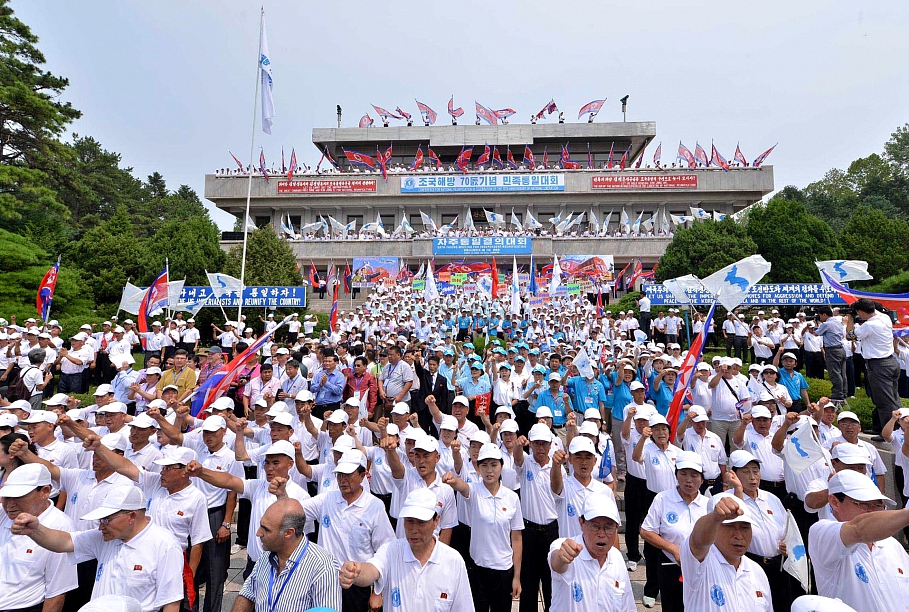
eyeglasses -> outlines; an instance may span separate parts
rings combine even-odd
[[[849,498],[852,503],[862,509],[868,512],[875,511],[881,511],[885,509],[885,503],[879,500],[873,501],[859,501]]]
[[[120,516],[126,513],[133,512],[129,511],[122,510],[106,517],[102,518],[98,521],[102,525],[109,525],[115,517]]]
[[[594,523],[590,521],[585,521],[585,527],[595,534],[600,533],[608,533],[616,531],[618,529],[618,525],[614,523],[603,525]]]

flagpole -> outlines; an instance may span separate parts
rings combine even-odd
[[[257,111],[257,107],[261,66],[262,46],[262,34],[264,19],[264,5],[260,13],[260,21],[254,101],[254,110],[252,124],[249,163],[249,176],[244,219],[243,220],[244,234],[242,252],[240,282],[241,282],[237,318],[239,323],[242,311],[245,285],[245,273],[248,236],[248,229],[247,222],[249,218],[252,182]]]

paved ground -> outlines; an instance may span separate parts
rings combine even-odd
[[[228,584],[226,584],[223,608],[224,612],[230,612],[243,581],[242,574],[246,561],[246,553],[245,549],[232,557],[228,577]],[[643,562],[635,572],[630,573],[633,588],[639,612],[647,610],[641,602],[645,577],[645,572]],[[658,599],[656,606],[649,610],[661,611],[661,605]],[[619,492],[620,507],[623,507],[622,498],[623,494]],[[518,604],[514,601],[513,612],[517,612]],[[543,608],[541,600],[540,607],[541,612]],[[620,538],[624,546],[624,538]]]

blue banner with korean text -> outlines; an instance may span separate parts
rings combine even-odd
[[[275,286],[254,286],[244,288],[243,295],[243,307],[278,308],[306,308],[306,286],[287,287]],[[204,307],[239,307],[239,298],[236,292],[225,294],[220,298],[216,297],[210,286],[184,286],[179,299],[181,304],[197,304],[204,301]]]
[[[487,256],[510,255],[524,255],[531,254],[531,238],[522,236],[483,236],[479,237],[461,237],[439,238],[433,239],[433,254],[437,256],[451,255],[456,256]]]
[[[795,283],[793,284],[756,284],[750,290],[741,306],[782,305],[800,306],[805,305],[829,305],[836,306],[845,305],[845,301],[836,292],[820,283],[809,283],[803,284]],[[670,305],[678,305],[676,298],[661,284],[645,284],[644,289],[653,306]],[[714,302],[713,297],[708,291],[694,291],[688,290],[687,294],[692,304],[698,306],[710,305]]]
[[[564,174],[542,173],[514,174],[481,174],[451,175],[406,176],[401,178],[401,194],[418,193],[496,192],[565,191]]]

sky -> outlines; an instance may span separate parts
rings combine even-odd
[[[673,159],[680,139],[693,151],[696,140],[709,149],[711,139],[729,160],[738,142],[748,160],[779,142],[767,163],[774,166],[776,188],[807,185],[831,169],[881,150],[895,129],[909,121],[909,36],[909,3],[892,0],[874,3],[805,0],[744,3],[538,1],[454,2],[399,0],[389,3],[270,0],[264,3],[268,43],[273,66],[276,115],[270,137],[256,125],[255,148],[263,147],[269,163],[296,148],[299,157],[314,165],[320,156],[311,142],[311,128],[336,126],[336,104],[343,106],[343,126],[352,127],[375,104],[391,110],[398,106],[418,117],[415,98],[437,110],[440,123],[447,123],[446,104],[452,94],[471,122],[475,100],[491,108],[515,108],[511,123],[524,122],[552,98],[572,122],[579,108],[591,100],[608,98],[596,121],[622,121],[620,98],[628,94],[628,121],[656,121],[657,136],[644,158],[649,161],[657,143],[663,141],[663,162]],[[71,81],[63,97],[84,113],[69,131],[96,138],[142,178],[158,170],[172,190],[186,183],[203,196],[204,174],[233,165],[228,149],[245,161],[250,150],[258,42],[260,4],[233,0],[186,0],[60,2],[48,0],[12,0],[11,7],[38,37],[48,70]],[[218,226],[230,230],[234,219],[206,201]]]

